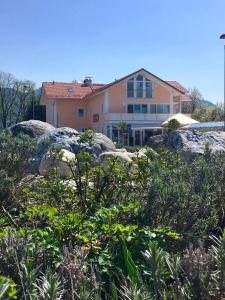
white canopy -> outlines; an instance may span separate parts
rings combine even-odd
[[[181,113],[178,113],[174,115],[169,117],[166,121],[164,121],[161,125],[165,127],[167,126],[170,120],[175,119],[181,124],[181,126],[189,125],[192,124],[199,123],[199,122]]]

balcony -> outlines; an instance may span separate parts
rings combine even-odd
[[[116,122],[116,123],[122,120],[123,121],[131,123],[141,122],[142,123],[148,122],[155,123],[161,123],[166,120],[171,116],[174,114],[163,114],[137,113],[107,113],[109,114],[105,114],[105,121],[108,122]]]

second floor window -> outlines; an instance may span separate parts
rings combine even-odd
[[[128,107],[128,113],[147,113],[147,104],[141,104],[143,105],[137,104],[129,104]]]
[[[130,78],[127,82],[127,97],[130,98],[152,98],[152,83],[149,79],[145,78],[141,75],[137,75],[136,77]]]
[[[150,104],[149,108],[147,104],[128,104],[127,108],[127,112],[130,113],[142,113],[159,114],[169,114],[170,112],[170,105],[168,104]]]
[[[150,107],[150,113],[153,114],[169,114],[170,112],[170,105],[168,104],[151,104]]]

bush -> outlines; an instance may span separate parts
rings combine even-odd
[[[0,133],[0,193],[1,205],[8,207],[16,201],[15,194],[18,189],[18,183],[27,173],[29,169],[30,163],[29,161],[33,153],[34,153],[35,141],[30,138],[30,137],[23,135],[16,137],[12,137],[11,133],[7,130],[2,130]]]
[[[176,119],[171,119],[168,123],[167,128],[170,130],[175,130],[181,127],[181,126],[180,122]]]
[[[58,177],[57,169],[53,169],[46,177],[35,181],[32,187],[26,184],[18,189],[18,182],[24,174],[18,174],[16,167],[29,167],[29,158],[32,153],[33,143],[22,135],[13,141],[8,133],[3,133],[1,148],[6,159],[6,165],[1,160],[0,179],[1,198],[4,208],[0,213],[0,274],[11,281],[12,291],[16,290],[17,299],[166,299],[222,299],[225,295],[225,268],[224,197],[225,165],[224,158],[219,155],[215,156],[208,152],[187,164],[180,156],[166,151],[158,154],[147,148],[147,157],[138,158],[135,162],[121,165],[115,157],[104,167],[93,163],[93,154],[80,151],[69,165],[73,171],[70,180],[66,181]],[[7,155],[6,149],[11,145],[14,152]],[[89,132],[80,139],[89,140]],[[10,164],[14,167],[11,171]]]

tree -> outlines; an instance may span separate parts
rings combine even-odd
[[[6,128],[6,127],[23,120],[29,106],[35,96],[35,84],[28,80],[19,80],[14,77],[11,73],[0,72],[0,120],[2,127]]]
[[[223,103],[217,103],[217,104],[211,107],[207,106],[208,105],[203,105],[195,109],[195,110],[192,114],[192,118],[197,120],[201,122],[218,121],[222,121],[224,118],[224,108]]]
[[[16,123],[25,119],[24,118],[28,110],[29,106],[33,105],[35,102],[35,97],[36,99],[35,92],[35,84],[32,82],[28,80],[20,81],[18,80],[16,83],[16,87],[18,91],[17,96],[17,100],[16,102],[17,106],[17,110],[15,116],[15,123]]]
[[[201,106],[202,104],[203,97],[201,93],[198,88],[194,87],[190,89],[188,94],[192,101],[192,107],[193,111]]]
[[[175,130],[179,128],[180,126],[181,128],[181,126],[180,122],[176,119],[171,119],[168,123],[167,127],[168,127],[169,130]]]
[[[126,122],[121,120],[118,125],[119,129],[121,133],[122,141],[123,147],[125,143],[125,136],[124,136],[127,130],[127,124]]]

